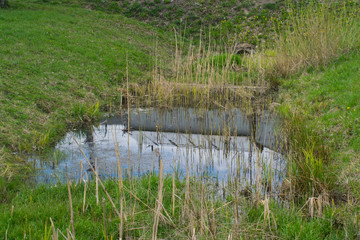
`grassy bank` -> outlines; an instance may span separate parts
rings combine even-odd
[[[346,198],[353,197],[358,198],[357,165],[359,158],[359,118],[358,109],[360,100],[359,95],[359,70],[358,72],[360,39],[360,5],[352,0],[342,2],[328,2],[321,4],[311,2],[299,8],[295,7],[289,10],[289,17],[282,32],[278,34],[273,46],[274,56],[264,64],[265,74],[271,80],[274,76],[280,87],[280,100],[282,104],[280,111],[285,115],[284,128],[288,150],[289,164],[289,178],[293,181],[294,193],[297,197],[304,198],[311,197],[315,195],[329,195],[334,199],[347,202]]]
[[[11,1],[11,8],[1,9],[0,20],[0,106],[0,110],[1,174],[11,175],[10,171],[15,164],[6,162],[11,156],[10,152],[16,152],[40,150],[54,143],[66,130],[71,124],[84,124],[99,116],[99,112],[106,110],[100,108],[104,103],[117,102],[120,97],[120,91],[126,81],[126,69],[128,65],[129,80],[141,83],[149,81],[151,72],[155,64],[155,56],[158,55],[156,64],[161,66],[161,61],[170,57],[173,35],[162,33],[155,29],[135,20],[128,19],[120,15],[114,15],[90,10],[75,6],[47,4],[30,1]]]
[[[318,205],[305,204],[303,208],[294,206],[287,206],[275,201],[267,199],[256,205],[252,198],[241,196],[231,184],[226,187],[227,199],[213,198],[213,191],[217,191],[215,186],[207,183],[189,179],[189,182],[168,176],[163,179],[162,198],[161,202],[163,207],[160,211],[160,221],[157,227],[157,237],[164,239],[237,239],[271,238],[290,239],[351,239],[357,236],[356,229],[352,222],[344,219],[344,212],[332,206],[319,210]],[[152,237],[156,216],[157,202],[159,190],[159,175],[149,175],[137,179],[133,179],[130,185],[128,181],[123,182],[123,187],[119,189],[119,182],[115,180],[107,180],[104,185],[121,216],[119,217],[107,196],[100,187],[97,205],[95,182],[73,184],[70,188],[74,221],[74,229],[72,229],[69,198],[67,185],[49,186],[41,186],[34,189],[23,189],[11,202],[0,206],[0,235],[13,239],[25,236],[30,239],[54,239],[54,235],[62,239],[61,233],[67,235],[68,231],[76,235],[76,239],[118,239],[121,232],[125,239],[148,239]],[[242,211],[238,216],[235,211]]]
[[[291,198],[298,204],[305,200],[310,202],[316,198],[320,198],[325,205],[335,203],[336,209],[341,216],[340,222],[350,228],[354,225],[356,233],[352,238],[358,238],[360,209],[358,208],[359,198],[359,161],[360,151],[359,144],[360,116],[358,110],[360,101],[359,88],[360,73],[358,68],[360,59],[359,50],[359,5],[355,2],[344,2],[339,5],[316,5],[311,4],[302,11],[293,15],[290,27],[274,44],[275,52],[274,58],[269,71],[279,77],[288,76],[280,81],[279,98],[281,105],[279,109],[284,118],[284,132],[288,155],[288,179],[291,184]]]
[[[359,110],[360,104],[360,73],[359,69],[360,59],[360,53],[357,51],[353,53],[340,58],[322,71],[304,72],[300,78],[292,78],[284,82],[280,91],[280,97],[282,104],[281,109],[288,119],[294,147],[299,151],[308,151],[313,150],[315,158],[321,159],[323,166],[320,167],[324,170],[316,175],[309,174],[306,181],[311,182],[319,181],[317,191],[332,189],[340,195],[349,193],[354,199],[359,199],[359,186],[360,126],[360,114]],[[312,168],[304,162],[303,166],[306,170]],[[326,175],[331,179],[325,180]],[[299,131],[303,131],[302,135]]]

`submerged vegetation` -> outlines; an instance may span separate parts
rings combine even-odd
[[[148,6],[146,1],[127,2],[101,1],[51,1],[9,1],[10,8],[0,10],[0,66],[2,70],[0,74],[0,131],[0,187],[1,193],[0,235],[9,238],[29,237],[38,239],[79,238],[114,239],[122,236],[127,239],[149,238],[234,239],[274,238],[295,239],[355,239],[360,237],[359,180],[360,132],[360,53],[360,5],[357,1],[273,3],[258,8],[250,1],[236,2],[240,16],[213,19],[220,24],[200,34],[203,19],[196,20],[187,15],[188,33],[175,27],[175,34],[124,17],[120,13],[130,17],[138,16],[153,23],[161,17],[160,24],[169,21],[169,27],[177,24],[174,3],[155,1]],[[181,177],[176,171],[171,175],[163,175],[160,157],[158,170],[137,178],[99,180],[74,182],[69,180],[67,184],[33,187],[19,184],[33,169],[27,165],[20,153],[42,150],[55,143],[68,129],[91,124],[104,112],[128,109],[132,106],[155,106],[169,109],[181,105],[228,110],[237,107],[245,107],[247,116],[254,116],[264,110],[278,110],[283,120],[280,133],[283,139],[280,151],[286,156],[288,171],[278,189],[268,189],[271,171],[260,173],[254,186],[239,184],[239,170],[222,183],[186,173]],[[244,42],[258,44],[251,54],[237,54],[239,45]],[[199,1],[199,8],[207,13],[207,2]],[[233,8],[232,1],[223,1],[223,9]],[[249,37],[249,28],[257,31],[256,37]],[[173,10],[167,12],[162,6],[171,6]],[[190,34],[197,37],[194,41],[187,40]],[[17,169],[28,170],[22,176]],[[256,162],[258,169],[267,169]],[[229,132],[223,137],[232,137]],[[266,40],[271,33],[271,40]]]

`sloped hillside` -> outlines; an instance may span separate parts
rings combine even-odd
[[[31,150],[45,146],[55,141],[66,129],[67,123],[75,121],[88,121],[99,112],[98,101],[105,102],[116,101],[119,97],[118,89],[125,82],[127,65],[130,81],[143,82],[149,79],[149,72],[154,66],[155,47],[160,59],[168,59],[172,51],[171,42],[174,36],[161,33],[156,29],[147,25],[120,15],[113,15],[67,4],[59,4],[30,1],[9,1],[10,8],[0,10],[0,117],[0,150],[3,146],[12,151]]]
[[[256,44],[260,41],[268,38],[271,31],[272,21],[276,18],[281,18],[281,9],[284,1],[266,0],[242,0],[238,1],[230,0],[221,1],[215,0],[207,1],[199,0],[195,1],[187,0],[156,0],[150,1],[142,0],[118,1],[106,0],[102,1],[94,0],[87,0],[85,1],[80,1],[82,6],[87,8],[101,10],[116,13],[121,13],[128,17],[130,17],[153,24],[162,28],[171,30],[175,28],[181,29],[183,34],[187,37],[197,37],[201,29],[205,32],[211,28],[212,37],[219,41],[227,41],[236,34],[241,37],[240,41],[252,43]]]

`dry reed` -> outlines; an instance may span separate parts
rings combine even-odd
[[[160,214],[160,212],[163,207],[162,208],[163,192],[163,173],[164,167],[161,159],[160,158],[159,165],[159,179],[158,194],[158,198],[156,204],[154,219],[153,230],[152,239],[155,240],[157,239],[157,234],[159,222]]]
[[[75,234],[74,217],[73,208],[71,192],[70,185],[70,181],[71,180],[67,179],[68,195],[69,201],[70,213],[70,217],[72,232],[72,236],[74,240],[75,240]]]

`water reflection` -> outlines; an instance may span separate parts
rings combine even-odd
[[[266,122],[267,126],[273,126],[274,121],[257,120],[253,123],[239,112],[234,111],[230,114],[219,111],[202,111],[200,115],[193,109],[170,111],[151,110],[136,110],[130,113],[130,131],[128,131],[126,118],[114,117],[106,119],[98,126],[90,128],[80,134],[69,133],[56,145],[53,157],[48,157],[46,161],[40,157],[34,157],[30,159],[39,170],[36,179],[37,183],[55,183],[59,181],[65,181],[67,176],[77,180],[90,177],[91,173],[89,164],[84,157],[74,139],[75,136],[81,148],[92,165],[96,167],[101,177],[118,177],[118,162],[121,162],[122,174],[130,173],[134,177],[158,170],[159,157],[163,160],[165,173],[171,173],[175,171],[181,176],[185,176],[187,167],[189,167],[191,175],[198,175],[220,179],[236,176],[242,183],[252,185],[257,173],[271,178],[271,184],[277,184],[281,181],[285,168],[285,164],[279,153],[270,149],[274,144],[270,143],[269,127],[260,126],[261,121]],[[265,131],[268,136],[258,136]],[[255,142],[257,138],[262,144]],[[256,124],[256,129],[250,126]],[[253,129],[254,135],[250,135]],[[119,150],[117,155],[115,149]]]

